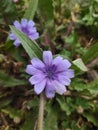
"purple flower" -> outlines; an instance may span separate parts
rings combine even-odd
[[[32,20],[27,21],[27,19],[22,19],[20,24],[18,21],[14,21],[14,23],[13,23],[15,27],[19,30],[23,32],[32,40],[34,40],[38,38],[39,36],[39,34],[36,29],[35,24]],[[13,32],[11,32],[11,34],[9,36],[10,39],[13,40],[14,40],[14,44],[17,48],[21,43],[17,37],[15,36]]]
[[[54,97],[56,92],[61,95],[65,92],[66,92],[66,87],[64,86],[69,86],[71,81],[70,79],[74,77],[74,71],[71,69],[68,68],[72,65],[71,64],[67,59],[64,59],[60,56],[57,57],[53,59],[52,56],[52,55],[51,51],[44,51],[43,54],[43,62],[37,58],[33,58],[30,65],[27,65],[26,72],[31,75],[32,75],[29,80],[29,81],[33,86],[34,84],[34,91],[38,94],[40,94],[44,89],[45,91],[45,93],[48,98],[52,98]]]

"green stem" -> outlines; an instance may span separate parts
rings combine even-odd
[[[44,130],[44,126],[43,128],[44,122],[44,111],[45,101],[45,97],[44,93],[45,92],[41,93],[40,98],[40,102],[39,111],[38,124],[38,130]]]

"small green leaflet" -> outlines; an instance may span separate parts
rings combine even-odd
[[[73,64],[79,68],[80,70],[84,71],[88,71],[87,67],[86,67],[81,58],[79,58],[75,60],[74,59]]]

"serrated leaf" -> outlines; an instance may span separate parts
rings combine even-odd
[[[40,47],[38,46],[36,42],[29,39],[27,35],[17,29],[13,26],[10,26],[10,27],[12,31],[21,42],[22,45],[27,53],[30,57],[31,59],[35,57],[39,57],[37,58],[42,59],[42,51]]]
[[[87,67],[86,67],[81,58],[79,58],[75,60],[74,59],[73,64],[79,68],[80,70],[84,71],[88,71]]]
[[[82,58],[85,63],[87,63],[93,60],[93,59],[98,57],[98,43],[95,44],[89,49],[88,50],[84,55]]]
[[[8,75],[3,72],[0,72],[0,84],[4,86],[2,87],[12,87],[21,85],[25,85],[29,83],[28,82],[24,80],[22,80],[16,79]]]
[[[38,2],[38,0],[30,0],[28,8],[24,15],[24,18],[27,18],[28,20],[33,19],[35,12],[37,8]]]

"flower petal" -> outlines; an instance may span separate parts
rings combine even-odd
[[[68,69],[71,65],[71,63],[66,59],[64,59],[63,62],[65,65],[66,69]]]
[[[48,80],[45,91],[47,99],[48,98],[53,98],[55,95],[55,88],[51,82],[49,81]]]
[[[40,83],[45,77],[46,76],[41,73],[39,73],[35,75],[30,78],[29,77],[29,81],[32,85],[35,84]]]
[[[38,38],[39,37],[39,33],[32,33],[34,34],[30,34],[29,37],[30,39],[34,40]]]
[[[53,64],[57,65],[61,63],[59,62],[62,62],[63,58],[61,56],[57,56],[57,57],[53,59]]]
[[[69,78],[74,78],[74,70],[70,69],[67,70],[63,72],[61,72],[61,75],[63,75]]]
[[[28,27],[32,27],[36,24],[31,20],[29,20],[28,23]]]
[[[37,58],[33,58],[31,61],[31,62],[33,66],[34,67],[38,69],[43,68],[45,67],[44,63],[40,60]]]
[[[71,81],[68,77],[61,75],[57,77],[59,78],[58,79],[60,83],[64,85],[69,86]]]
[[[12,40],[16,40],[16,35],[15,37],[14,33],[11,33],[9,36],[10,39]]]
[[[55,71],[59,72],[66,71],[71,65],[71,63],[67,60],[63,60],[62,57],[58,56],[60,57],[58,57],[53,60],[53,64],[57,66],[57,70]]]
[[[34,27],[30,27],[28,28],[29,34],[36,33],[36,28]]]
[[[21,25],[24,29],[27,25],[27,19],[21,19]]]
[[[21,30],[21,25],[16,19],[13,24],[14,24],[14,25],[17,29]]]
[[[57,80],[53,81],[53,83],[55,87],[56,92],[60,94],[61,95],[66,92],[66,87],[57,81],[55,81]]]
[[[46,65],[51,65],[52,61],[52,55],[51,51],[44,51],[43,54],[43,60]]]
[[[39,94],[44,90],[46,83],[46,79],[42,80],[44,81],[39,82],[39,83],[34,85],[34,91],[38,94]]]
[[[27,65],[26,70],[27,73],[31,75],[37,74],[42,72],[41,71],[35,68],[31,65]]]
[[[17,39],[16,39],[13,44],[17,47],[20,45],[20,41]]]

